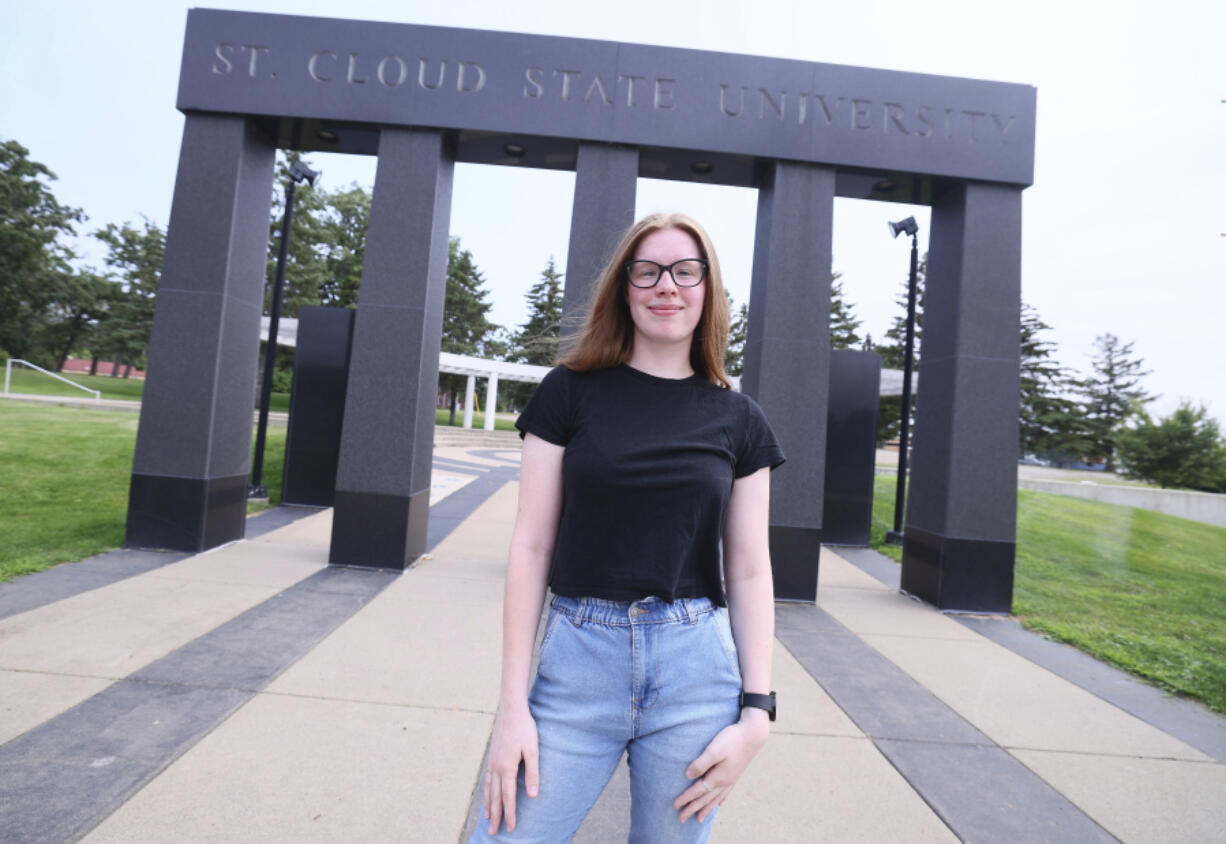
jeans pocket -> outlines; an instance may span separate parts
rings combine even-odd
[[[708,615],[710,625],[714,630],[720,644],[721,650],[727,662],[728,666],[739,679],[740,675],[739,661],[735,642],[733,636],[727,611],[719,607]]]
[[[565,614],[555,609],[551,609],[546,624],[545,631],[541,639],[538,654],[538,664],[545,661],[548,647],[559,625],[563,621]]]

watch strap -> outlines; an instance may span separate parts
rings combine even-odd
[[[766,711],[771,722],[776,721],[776,693],[772,691],[768,694],[762,694],[742,692],[740,698],[740,708],[751,707],[762,709]]]

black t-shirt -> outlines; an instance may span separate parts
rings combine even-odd
[[[563,464],[564,504],[549,577],[550,588],[559,595],[631,601],[654,595],[666,600],[706,596],[719,605],[726,605],[720,574],[720,540],[733,480],[766,467],[776,468],[785,458],[761,409],[749,396],[719,387],[697,375],[684,379],[659,378],[625,365],[580,374],[559,366],[548,373],[515,423],[522,435],[529,432],[565,449]]]

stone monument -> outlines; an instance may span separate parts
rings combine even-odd
[[[924,348],[903,569],[903,588],[941,607],[985,611],[1009,610],[1015,538],[1021,194],[1033,177],[1035,90],[1030,86],[642,45],[460,29],[197,9],[189,11],[178,98],[185,123],[130,489],[126,544],[199,550],[243,537],[265,255],[276,148],[379,156],[346,393],[330,560],[341,565],[404,568],[424,550],[453,166],[456,161],[576,171],[563,317],[572,317],[619,234],[632,222],[638,176],[756,187],[759,195],[743,389],[763,405],[790,459],[772,478],[770,535],[773,564],[782,572],[817,566],[822,529],[833,199],[838,196],[932,206]]]

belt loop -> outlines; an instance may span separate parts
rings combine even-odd
[[[681,603],[686,623],[690,625],[694,624],[694,618],[690,610],[690,599],[683,599]]]
[[[579,599],[579,605],[575,620],[575,626],[580,627],[582,626],[586,617],[588,601],[586,597]]]

